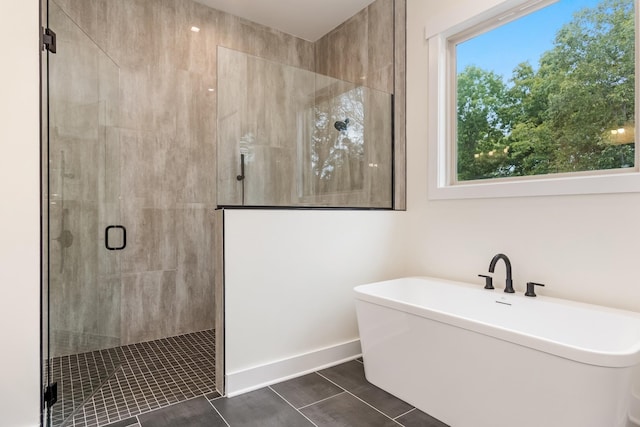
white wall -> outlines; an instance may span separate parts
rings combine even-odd
[[[636,225],[640,202],[639,194],[454,201],[428,201],[426,179],[426,52],[423,29],[430,16],[452,16],[477,4],[495,5],[496,0],[459,0],[455,2],[408,0],[408,212],[234,211],[227,218],[227,329],[228,372],[240,371],[357,338],[350,289],[356,284],[408,274],[425,274],[470,281],[486,270],[491,256],[500,251],[507,253],[513,261],[516,289],[521,291],[525,280],[541,281],[548,285],[540,293],[640,311],[640,287],[636,282],[640,268],[636,241],[640,241],[640,228]],[[0,99],[0,214],[0,284],[4,293],[0,301],[0,335],[6,344],[0,368],[0,424],[15,426],[37,425],[39,409],[38,167],[38,109],[37,0],[3,2],[0,6],[0,35],[4,43],[0,71],[0,79],[3,83]]]
[[[427,84],[427,45],[424,37],[426,24],[443,27],[456,24],[471,11],[479,11],[481,6],[487,9],[501,2],[494,0],[460,0],[453,2],[408,0],[408,153],[408,221],[412,234],[408,236],[410,272],[480,283],[477,273],[486,273],[491,256],[499,252],[505,252],[512,260],[515,290],[523,292],[526,281],[542,282],[547,286],[538,293],[610,306],[640,311],[640,252],[638,248],[640,229],[637,225],[640,212],[640,194],[593,195],[442,201],[429,201],[427,197],[427,142],[426,138]],[[498,278],[505,274],[501,263],[497,270]]]
[[[287,211],[227,210],[225,214],[225,257],[226,371],[229,375],[227,389],[232,394],[251,386],[269,382],[300,370],[316,368],[318,364],[334,362],[336,357],[347,357],[359,353],[359,346],[340,347],[358,339],[352,290],[355,285],[402,276],[405,270],[405,255],[403,249],[402,220],[406,214],[402,212],[358,211]],[[280,362],[288,364],[280,369],[275,365]],[[331,349],[328,354],[320,354],[323,349]],[[303,358],[317,352],[316,356]]]
[[[2,85],[0,92],[0,273],[0,337],[3,343],[0,359],[0,426],[36,426],[39,421],[39,181],[39,164],[38,5],[38,0],[18,1],[3,1],[0,5],[0,38],[3,42],[0,58],[0,81]]]
[[[640,227],[636,226],[640,205],[640,194],[541,197],[450,201],[429,201],[427,197],[427,44],[425,40],[425,27],[444,29],[493,7],[502,7],[505,3],[498,0],[460,0],[447,2],[408,0],[408,123],[408,211],[403,213],[383,212],[228,211],[226,231],[227,335],[227,373],[236,373],[266,366],[277,361],[356,338],[357,333],[350,289],[360,283],[407,275],[430,275],[482,284],[476,274],[487,272],[489,261],[498,252],[506,253],[512,259],[515,289],[522,293],[526,281],[537,281],[548,285],[538,293],[547,295],[640,311],[639,256]],[[504,275],[504,267],[499,265],[496,275]]]

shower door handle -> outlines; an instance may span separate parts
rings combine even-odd
[[[121,250],[125,249],[127,241],[126,240],[126,229],[124,226],[118,225],[111,225],[106,227],[105,232],[105,243],[106,249],[111,250]],[[110,246],[109,241],[109,237],[111,228],[112,229],[118,229],[122,230],[122,245],[118,247],[114,247]]]

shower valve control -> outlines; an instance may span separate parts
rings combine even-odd
[[[236,178],[237,180],[238,181],[243,181],[245,178],[245,154],[241,154],[241,163],[240,161],[241,172],[239,176],[238,174]]]

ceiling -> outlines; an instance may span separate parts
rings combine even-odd
[[[375,0],[195,0],[200,3],[215,9],[223,11],[310,41],[314,42]]]

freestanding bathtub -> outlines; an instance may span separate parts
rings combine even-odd
[[[633,375],[640,361],[640,314],[541,296],[533,298],[519,294],[505,294],[501,289],[485,290],[482,286],[425,277],[412,277],[364,285],[355,288],[357,314],[367,380],[453,427],[623,427],[627,425]]]

